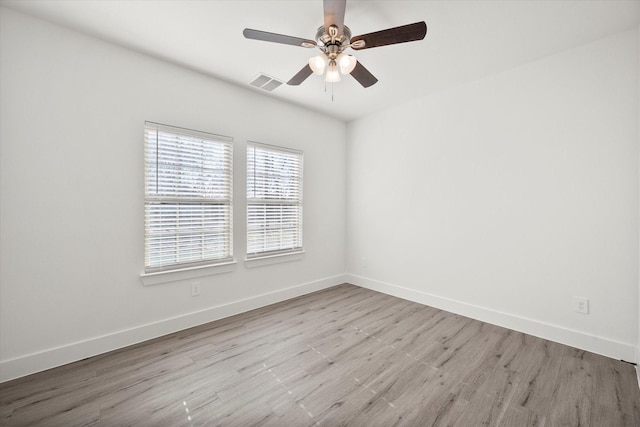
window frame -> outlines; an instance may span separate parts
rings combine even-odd
[[[262,143],[255,141],[247,141],[246,181],[247,185],[246,229],[246,261],[253,265],[265,265],[273,263],[300,259],[300,255],[304,253],[304,242],[303,238],[304,230],[303,212],[304,208],[303,188],[304,184],[304,155],[303,151],[286,147]],[[297,188],[294,192],[298,196],[294,199],[266,198],[251,197],[250,190],[254,189],[254,197],[256,186],[255,165],[253,169],[254,176],[250,176],[252,169],[250,165],[252,151],[255,164],[255,157],[256,149],[287,155],[295,156],[297,163]],[[251,239],[252,225],[251,206],[265,206],[275,206],[297,207],[295,226],[296,244],[290,247],[258,251],[252,251]]]
[[[233,249],[233,138],[221,135],[153,122],[144,121],[144,200],[145,204],[144,267],[143,279],[154,283],[164,281],[156,278],[167,273],[186,272],[190,276],[203,275],[211,270],[207,267],[226,266],[235,263]],[[152,249],[154,236],[157,240],[159,235],[171,237],[172,233],[162,229],[164,234],[151,230],[153,221],[158,222],[158,206],[175,206],[175,220],[172,224],[176,241],[174,248],[175,262],[152,263],[151,258],[159,254]],[[164,170],[158,164],[159,142],[158,135],[163,132],[169,139],[176,138],[167,145],[176,150],[170,160],[175,161],[173,168],[165,166],[164,171],[173,173],[172,177],[177,180],[173,188],[166,186],[176,193],[171,196],[152,194],[150,180],[156,181],[156,192],[158,175]],[[203,152],[195,162],[201,161],[202,165],[200,169],[179,157],[184,157],[183,152],[178,152],[177,148],[186,143],[200,145]],[[205,187],[213,181],[202,174],[207,171],[204,162],[221,163],[222,179],[214,181],[214,189]],[[193,219],[196,215],[180,217],[179,206],[189,207],[195,211],[201,210],[200,227],[194,225]],[[206,252],[211,250],[211,241],[220,238],[222,256],[207,256]],[[196,185],[191,186],[189,191],[182,192],[179,188],[184,188],[183,176],[202,184],[201,188]],[[187,256],[200,251],[200,259],[180,261],[180,253]],[[200,242],[189,246],[183,242],[189,239]],[[153,132],[157,133],[155,139],[149,137]],[[185,234],[184,229],[193,231]],[[156,158],[150,158],[154,152]],[[206,147],[210,143],[216,145]],[[165,146],[165,154],[169,151]],[[156,212],[152,213],[154,205]],[[218,229],[220,223],[222,228]]]

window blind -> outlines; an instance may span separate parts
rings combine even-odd
[[[249,142],[247,148],[247,257],[250,258],[298,251],[302,250],[303,174],[303,154],[299,151],[257,143]]]
[[[232,138],[149,122],[145,122],[144,138],[145,142],[145,272],[153,272],[232,260]]]

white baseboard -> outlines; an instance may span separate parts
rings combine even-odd
[[[189,328],[255,309],[347,282],[346,275],[338,275],[276,291],[186,314],[125,330],[118,331],[113,333],[4,361],[0,361],[0,383],[114,350]]]
[[[347,282],[361,287],[366,288],[471,318],[521,332],[609,357],[628,361],[637,360],[635,345],[588,334],[582,332],[543,322],[462,302],[391,284],[347,273]]]

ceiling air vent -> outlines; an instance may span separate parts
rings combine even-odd
[[[263,74],[259,74],[254,80],[250,82],[251,85],[262,89],[271,92],[283,83],[283,82],[267,75]]]

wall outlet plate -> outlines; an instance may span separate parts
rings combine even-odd
[[[191,296],[199,296],[200,294],[200,282],[192,282],[191,285]]]
[[[589,300],[585,297],[574,297],[573,299],[575,312],[577,312],[583,314],[588,314],[589,312]]]

